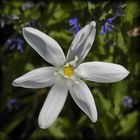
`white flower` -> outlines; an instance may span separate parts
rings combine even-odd
[[[92,21],[78,32],[72,42],[71,46],[69,50],[66,58],[61,48],[57,42],[53,39],[39,30],[29,27],[23,28],[23,35],[25,39],[30,45],[34,49],[38,52],[37,53],[49,63],[54,66],[39,68],[31,71],[13,81],[13,85],[18,87],[33,88],[41,88],[53,85],[47,97],[39,115],[38,121],[40,128],[48,128],[55,121],[59,114],[65,102],[69,91],[76,104],[80,107],[82,111],[86,113],[93,123],[97,121],[97,112],[93,96],[87,85],[80,78],[87,80],[104,83],[116,82],[123,79],[127,76],[129,72],[121,65],[101,62],[91,62],[80,64],[80,63],[85,57],[89,51],[92,46],[95,37],[96,29],[96,22]]]

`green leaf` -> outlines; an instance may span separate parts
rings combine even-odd
[[[133,130],[134,132],[138,123],[138,117],[139,115],[137,111],[134,112],[133,112],[127,115],[128,116],[123,116],[122,121],[121,119],[120,124],[122,128],[121,133],[122,133],[125,134],[123,133],[128,134],[130,131],[131,133],[131,135]]]

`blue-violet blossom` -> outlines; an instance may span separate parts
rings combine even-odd
[[[124,16],[125,15],[124,11],[124,7],[125,5],[123,3],[113,2],[111,5],[113,11],[115,12],[116,16]]]
[[[13,98],[14,99],[9,99],[7,102],[8,111],[11,112],[15,107],[17,109],[18,108],[17,105],[17,99]]]
[[[103,25],[102,24],[102,28],[100,34],[105,35],[103,34],[107,34],[107,32],[111,32],[113,30],[113,26],[112,23],[116,18],[116,16],[113,16],[113,17],[106,19]]]
[[[10,50],[11,50],[17,47],[17,50],[21,52],[23,52],[23,40],[21,38],[17,37],[18,38],[9,38],[7,41],[7,45],[8,45]]]
[[[123,106],[127,108],[132,108],[133,99],[129,96],[124,96],[123,100],[122,101]]]
[[[78,23],[78,19],[76,18],[72,18],[74,19],[71,19],[67,22],[69,22],[69,25],[73,26],[68,30],[74,30],[73,36],[75,37],[75,36],[80,30],[79,24]]]

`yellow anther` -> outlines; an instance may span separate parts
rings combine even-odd
[[[74,67],[73,67],[70,65],[66,66],[63,68],[64,75],[70,77],[74,74]]]

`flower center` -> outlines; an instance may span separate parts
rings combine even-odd
[[[74,74],[74,67],[70,65],[66,66],[63,68],[64,75],[70,77]]]

